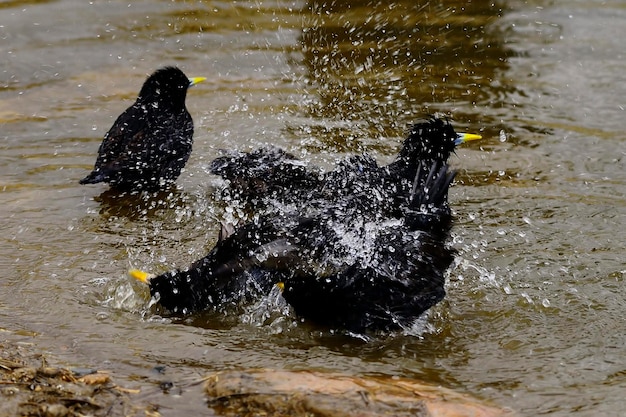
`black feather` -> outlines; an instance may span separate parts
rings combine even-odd
[[[273,285],[280,283],[284,286],[283,296],[299,316],[317,323],[358,332],[407,326],[444,297],[445,273],[454,258],[454,250],[447,245],[452,217],[448,202],[448,191],[455,174],[447,165],[447,160],[454,148],[457,136],[450,124],[439,119],[433,119],[412,127],[396,160],[389,165],[381,167],[368,155],[353,156],[341,162],[331,171],[323,173],[295,162],[294,157],[279,150],[262,150],[247,154],[231,154],[218,159],[212,165],[212,170],[230,180],[232,187],[242,187],[241,193],[264,206],[264,214],[257,215],[254,220],[225,234],[206,257],[196,262],[188,269],[166,273],[150,280],[152,295],[160,295],[160,304],[172,311],[189,312],[205,309],[222,309],[267,294]],[[273,209],[270,202],[276,199],[295,203],[291,209]]]
[[[193,121],[185,105],[185,100],[190,81],[180,69],[173,67],[166,67],[156,71],[145,82],[136,101],[119,116],[101,143],[93,171],[79,182],[82,184],[109,183],[111,187],[121,190],[155,190],[165,188],[170,185],[178,178],[192,151],[193,135]]]

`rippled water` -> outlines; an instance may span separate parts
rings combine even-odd
[[[0,334],[3,339],[32,343],[58,363],[107,369],[128,386],[142,388],[142,399],[162,405],[165,416],[207,412],[198,387],[190,384],[209,371],[257,367],[336,370],[352,374],[386,374],[418,378],[508,406],[525,415],[575,416],[620,415],[626,405],[626,335],[624,274],[626,187],[624,136],[626,98],[626,6],[620,1],[571,0],[490,2],[338,1],[139,2],[11,1],[0,3],[0,181],[1,246]],[[459,150],[451,162],[461,170],[450,197],[457,217],[453,245],[461,251],[449,279],[447,298],[426,317],[421,337],[393,335],[366,343],[312,329],[280,316],[261,326],[263,306],[242,317],[221,318],[201,315],[174,322],[152,315],[146,292],[130,283],[125,271],[131,266],[157,271],[183,266],[203,255],[216,242],[219,220],[232,216],[215,197],[219,181],[207,173],[207,165],[224,147],[245,150],[270,142],[325,168],[347,154],[366,151],[385,163],[396,153],[407,125],[433,111],[449,114],[459,130],[480,131],[486,139]],[[207,76],[208,80],[190,91],[187,102],[196,125],[194,152],[175,193],[142,198],[117,196],[102,186],[78,186],[78,181],[91,169],[100,140],[117,115],[133,101],[146,75],[164,64],[177,64],[190,76]],[[173,380],[180,396],[162,394],[158,382]],[[154,366],[165,366],[165,375],[154,372]]]

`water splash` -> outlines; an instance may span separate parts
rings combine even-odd
[[[282,296],[279,286],[274,286],[268,295],[264,296],[256,302],[246,307],[244,313],[239,317],[242,323],[251,325],[256,327],[267,326],[271,329],[271,334],[276,334],[283,333],[286,329],[294,326],[294,316],[291,308]]]
[[[475,264],[466,259],[461,259],[458,265],[462,272],[472,271],[478,273],[478,281],[482,283],[486,284],[491,287],[499,288],[503,288],[502,284],[496,277],[495,272],[491,271],[484,267]],[[464,280],[464,276],[461,274],[457,274],[457,280]]]
[[[129,279],[125,279],[108,288],[105,300],[102,303],[103,306],[113,309],[137,313],[137,312],[145,314],[149,307],[147,301],[150,297],[147,287],[134,285]]]

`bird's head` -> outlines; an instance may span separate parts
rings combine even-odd
[[[480,135],[464,133],[456,133],[449,122],[437,117],[433,117],[426,121],[414,124],[410,129],[407,137],[399,154],[398,159],[404,161],[409,164],[413,164],[422,161],[436,161],[445,162],[457,146],[462,143],[473,140],[480,139]]]
[[[203,77],[198,77],[188,78],[179,68],[169,66],[157,70],[151,75],[145,81],[139,94],[139,100],[145,102],[170,104],[176,108],[183,108],[188,88],[207,79]]]

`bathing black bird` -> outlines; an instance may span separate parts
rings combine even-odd
[[[300,317],[320,324],[351,331],[386,330],[407,326],[444,297],[444,274],[453,260],[454,252],[447,244],[451,225],[451,213],[448,204],[448,190],[455,174],[449,168],[446,160],[456,145],[466,140],[479,138],[475,135],[457,135],[449,124],[438,118],[413,126],[397,159],[391,165],[379,167],[373,158],[361,155],[344,160],[333,170],[323,175],[314,188],[308,182],[303,186],[310,191],[308,196],[290,209],[272,210],[237,228],[229,236],[223,236],[209,254],[183,270],[173,271],[154,277],[137,270],[130,271],[132,276],[146,283],[161,305],[172,312],[185,314],[204,309],[222,310],[260,298],[278,284],[285,299]],[[272,182],[271,175],[263,180]]]
[[[189,78],[177,67],[165,67],[156,71],[146,79],[135,103],[120,115],[103,139],[98,151],[98,156],[93,171],[79,182],[82,184],[109,183],[111,187],[122,191],[155,190],[165,188],[173,183],[179,176],[191,153],[193,138],[193,121],[185,105],[185,101],[188,88],[204,80],[203,77]]]
[[[220,176],[229,182],[229,186],[227,190],[251,202],[255,210],[273,204],[281,206],[292,203],[298,204],[305,200],[311,201],[340,201],[346,197],[365,190],[373,192],[373,197],[389,199],[389,207],[397,207],[408,195],[419,166],[429,167],[430,162],[447,160],[458,144],[481,137],[473,134],[456,133],[450,123],[434,116],[427,121],[414,124],[410,129],[397,158],[389,165],[380,168],[374,158],[367,155],[356,155],[340,162],[334,170],[324,173],[318,168],[311,168],[291,154],[276,148],[261,148],[249,153],[231,152],[214,160],[210,166],[211,172]]]

